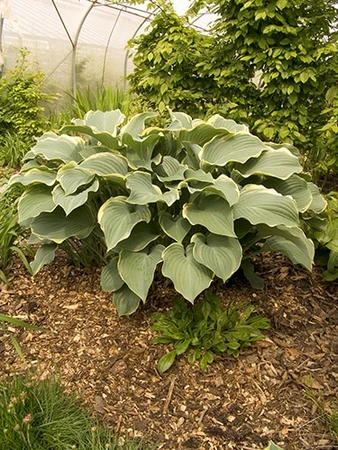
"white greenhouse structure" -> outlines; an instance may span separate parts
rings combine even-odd
[[[123,85],[127,74],[131,71],[133,66],[127,47],[128,40],[142,33],[156,13],[156,9],[147,10],[147,5],[131,6],[126,3],[104,0],[0,0],[0,41],[1,57],[0,61],[3,72],[13,67],[18,57],[20,47],[29,50],[29,60],[43,72],[49,85],[59,92],[63,90],[74,90],[79,86],[85,86],[95,83]],[[190,4],[189,0],[176,0],[174,4],[179,14],[184,13]],[[208,21],[207,15],[203,15],[194,24],[204,28]]]

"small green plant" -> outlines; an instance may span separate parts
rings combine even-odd
[[[320,396],[313,390],[308,390],[306,394],[316,406],[319,413],[320,418],[327,427],[329,431],[334,438],[338,445],[338,396],[330,400],[325,400]]]
[[[125,444],[119,444],[117,438],[112,431],[104,427],[90,416],[83,408],[80,400],[73,395],[66,395],[58,379],[46,379],[42,380],[36,377],[26,380],[16,377],[12,379],[6,379],[0,382],[0,450],[68,450],[72,449],[83,450],[146,450],[145,446],[141,441],[126,439]]]
[[[220,299],[217,295],[213,295],[210,291],[206,291],[205,299],[189,308],[183,298],[175,299],[173,308],[167,312],[155,314],[155,322],[152,327],[153,331],[158,331],[161,335],[153,339],[153,344],[174,344],[174,349],[161,357],[158,363],[158,370],[161,375],[172,366],[177,356],[186,353],[189,364],[199,362],[201,370],[205,370],[213,360],[215,355],[226,353],[238,358],[241,349],[251,346],[254,342],[264,339],[260,329],[268,329],[270,325],[268,319],[260,316],[253,316],[254,306],[232,303],[226,307],[222,307]]]
[[[105,112],[93,111],[63,128],[60,135],[50,132],[37,139],[37,143],[24,157],[25,162],[20,173],[13,176],[7,185],[21,184],[25,188],[18,204],[18,222],[31,231],[30,243],[38,244],[39,248],[31,265],[34,275],[44,265],[53,261],[58,247],[79,256],[79,261],[105,262],[101,279],[102,289],[113,294],[114,302],[120,315],[128,315],[135,311],[141,302],[145,302],[157,271],[172,281],[177,292],[192,303],[197,296],[210,286],[215,276],[226,282],[240,267],[253,286],[263,288],[263,281],[255,273],[250,258],[262,252],[277,251],[311,271],[315,246],[301,229],[301,219],[306,220],[306,215],[315,215],[325,209],[326,203],[309,175],[303,173],[296,148],[264,142],[250,133],[246,126],[216,115],[205,121],[194,119],[184,113],[170,111],[171,123],[167,128],[145,126],[146,121],[157,116],[153,111],[135,115],[122,127],[125,117],[119,110]]]
[[[17,327],[26,328],[32,330],[39,331],[43,331],[43,329],[29,324],[14,317],[8,316],[9,315],[0,314],[0,329],[1,327],[3,332],[8,334],[14,348],[21,359],[23,361],[25,361],[25,359],[19,343],[14,335],[6,329],[6,324],[13,325]]]
[[[12,188],[0,193],[0,210],[2,215],[0,223],[0,279],[7,284],[8,282],[6,275],[10,268],[13,260],[14,255],[18,255],[29,272],[30,272],[30,266],[27,260],[25,253],[28,252],[32,255],[32,250],[25,244],[24,239],[26,233],[23,227],[18,224],[17,217],[17,201],[23,190],[21,186],[13,186]],[[6,182],[3,178],[2,181]]]
[[[6,131],[2,137],[1,135],[0,142],[1,149],[0,154],[0,166],[6,166],[15,170],[19,165],[24,155],[29,149],[32,142],[29,143],[17,134],[12,132]]]

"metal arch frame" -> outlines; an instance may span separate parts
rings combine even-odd
[[[119,4],[110,3],[110,4],[97,0],[88,0],[90,5],[81,20],[75,34],[74,38],[73,40],[59,10],[54,0],[51,1],[54,7],[72,47],[71,54],[72,52],[72,91],[74,96],[76,96],[77,83],[76,70],[76,62],[77,46],[82,29],[87,18],[95,6],[98,7],[100,6],[118,10],[119,12],[115,20],[108,38],[104,56],[102,76],[101,84],[103,85],[104,81],[107,57],[109,45],[119,19],[122,13],[127,13],[141,17],[144,19],[139,26],[138,26],[130,39],[134,39],[142,28],[146,22],[147,22],[162,8],[158,6],[152,11],[145,16],[144,16],[147,12],[133,6],[129,5],[124,2]],[[127,88],[127,68],[130,51],[128,48],[125,54],[123,74],[124,82],[124,88]],[[195,27],[205,31],[202,28],[195,25]],[[1,23],[0,21],[0,32],[1,30]],[[0,43],[1,41],[1,32],[0,34]]]

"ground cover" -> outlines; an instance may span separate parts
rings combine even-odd
[[[338,392],[338,302],[337,283],[324,284],[318,269],[311,274],[293,266],[281,256],[265,257],[264,262],[259,264],[259,272],[266,280],[265,290],[255,291],[237,274],[225,287],[220,283],[214,287],[225,303],[232,301],[249,301],[263,314],[270,318],[273,327],[265,332],[267,339],[244,351],[238,360],[228,356],[218,357],[205,373],[196,366],[190,366],[183,357],[162,377],[156,372],[156,364],[166,347],[151,344],[155,333],[151,331],[152,313],[170,307],[175,292],[168,283],[156,282],[146,306],[130,317],[119,318],[109,295],[100,290],[99,270],[93,269],[80,270],[70,266],[61,254],[54,263],[41,271],[33,280],[19,263],[15,264],[10,287],[1,284],[0,301],[1,311],[48,329],[48,333],[25,330],[13,330],[23,349],[29,369],[38,368],[44,377],[52,373],[59,373],[66,391],[79,394],[91,410],[119,433],[142,437],[157,443],[159,449],[263,449],[271,439],[286,450],[312,449],[325,450],[337,448],[337,443],[328,432],[320,419],[320,408],[309,399],[309,390],[327,400],[334,399]],[[17,356],[5,336],[0,336],[0,371],[5,374],[17,374],[27,370]]]

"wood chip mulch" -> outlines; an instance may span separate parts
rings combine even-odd
[[[7,327],[18,339],[26,357],[28,369],[38,369],[42,377],[59,373],[67,392],[78,393],[89,409],[122,436],[128,434],[157,444],[159,449],[243,450],[262,449],[271,439],[285,450],[338,449],[337,441],[329,434],[319,417],[320,412],[309,398],[309,391],[327,401],[338,396],[338,283],[325,284],[318,269],[311,274],[294,267],[281,257],[269,257],[258,267],[266,283],[264,290],[255,292],[240,275],[235,277],[225,286],[217,285],[216,290],[226,303],[232,300],[252,302],[259,312],[270,318],[272,326],[266,333],[267,339],[244,351],[238,360],[228,356],[220,357],[203,373],[198,366],[190,366],[183,356],[162,378],[156,371],[157,360],[166,351],[166,347],[152,344],[151,320],[153,312],[169,308],[175,293],[169,285],[158,282],[151,294],[148,303],[131,317],[118,317],[110,296],[100,290],[99,269],[82,270],[71,267],[61,254],[56,262],[43,269],[33,280],[18,263],[13,269],[10,287],[0,285],[0,311],[45,328],[47,332],[28,331]],[[27,369],[11,346],[7,332],[0,335],[0,373],[7,374],[24,373]]]

